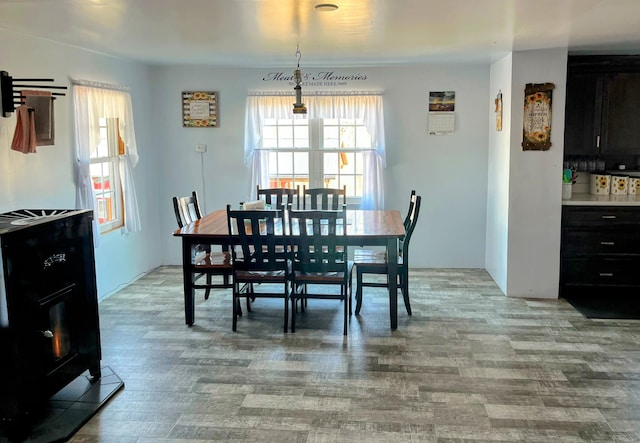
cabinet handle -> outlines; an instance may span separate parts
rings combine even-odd
[[[612,246],[615,245],[615,242],[609,241],[603,241],[599,243],[602,245]]]
[[[600,146],[600,136],[599,134],[596,138],[596,146],[599,150]]]
[[[613,277],[613,273],[599,273],[599,276],[604,277]]]
[[[605,219],[616,219],[616,216],[614,215],[604,215],[600,218]]]

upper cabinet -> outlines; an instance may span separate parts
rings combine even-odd
[[[612,161],[634,161],[634,157],[640,156],[640,57],[630,56],[610,57],[578,56],[569,58],[567,78],[567,89],[565,116],[565,155],[600,155]]]

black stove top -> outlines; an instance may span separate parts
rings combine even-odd
[[[50,221],[56,218],[66,217],[75,214],[83,212],[88,210],[62,209],[21,209],[12,211],[0,214],[0,235],[11,231],[38,224]]]

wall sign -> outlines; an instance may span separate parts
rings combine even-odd
[[[209,91],[184,91],[182,94],[182,109],[183,127],[218,127],[218,109],[217,92]]]
[[[502,94],[500,90],[496,97],[495,102],[496,124],[496,131],[502,131],[502,120],[503,114],[502,116],[503,104]]]
[[[552,99],[552,91],[556,86],[552,83],[545,83],[543,84],[527,84],[525,90],[523,125],[523,140],[522,144],[523,150],[549,150],[551,143],[550,139],[551,133]]]

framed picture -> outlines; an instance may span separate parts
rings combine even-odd
[[[209,91],[182,91],[182,107],[183,127],[218,127],[218,107],[217,92]]]
[[[523,124],[523,140],[522,144],[523,150],[549,150],[551,146],[551,140],[552,92],[555,87],[554,83],[545,83],[543,84],[527,84],[525,90]]]

